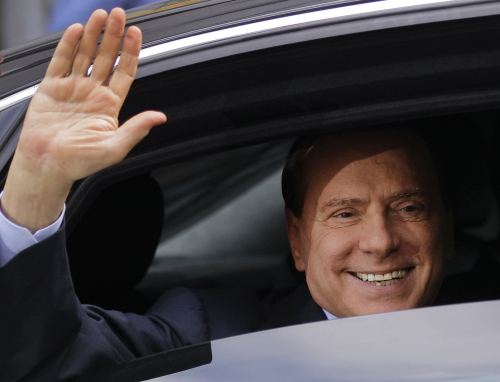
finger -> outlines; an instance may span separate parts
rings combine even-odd
[[[117,95],[121,98],[123,103],[137,72],[138,58],[142,43],[142,34],[139,28],[135,27],[130,27],[125,35],[119,63],[114,72],[108,87]]]
[[[85,28],[73,62],[72,74],[86,77],[88,69],[94,58],[98,41],[107,18],[107,12],[101,9],[94,12],[89,19]]]
[[[125,12],[121,8],[116,8],[111,11],[105,30],[105,33],[96,56],[92,72],[91,77],[103,83],[107,83],[109,77],[113,68],[118,54],[123,34],[125,23]]]
[[[67,28],[56,49],[47,70],[46,77],[60,77],[65,76],[70,72],[75,50],[77,46],[83,31],[83,26],[80,24],[74,24]]]
[[[114,152],[117,161],[122,159],[148,134],[152,127],[166,122],[167,118],[164,113],[153,111],[146,111],[133,117],[120,127],[116,132],[115,138],[116,136],[115,146],[112,151]]]

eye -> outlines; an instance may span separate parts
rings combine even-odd
[[[348,210],[346,212],[345,208],[343,211],[338,211],[332,214],[331,217],[336,218],[343,219],[347,219],[352,218],[358,215],[358,211]]]
[[[406,212],[414,212],[420,209],[417,206],[413,205],[409,205],[404,207],[400,210]]]
[[[398,206],[396,210],[399,217],[405,221],[419,221],[428,218],[428,214],[429,212],[426,205],[421,203],[417,201],[409,201],[402,203]]]
[[[350,212],[344,212],[334,215],[334,217],[344,218],[348,218],[354,216],[354,214]]]
[[[360,217],[362,216],[362,212],[357,209],[353,208],[343,208],[337,211],[333,211],[329,216],[328,221],[331,227],[338,228],[350,226],[356,224],[360,221]]]

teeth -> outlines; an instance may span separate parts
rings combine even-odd
[[[369,283],[373,285],[375,285],[384,286],[384,282],[386,287],[387,286],[400,282],[398,281],[402,281],[399,279],[394,279],[392,280],[384,281],[378,282],[380,281],[371,281],[373,282],[366,281]]]
[[[404,270],[399,270],[393,271],[389,273],[383,274],[369,274],[358,272],[354,273],[358,278],[366,282],[379,286],[387,286],[392,285],[398,282],[408,274],[408,270],[402,269]]]

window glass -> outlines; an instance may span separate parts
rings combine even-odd
[[[285,227],[284,206],[281,194],[281,172],[291,141],[247,147],[202,158],[156,171],[152,175],[162,188],[164,199],[164,224],[162,234],[150,272],[143,281],[140,287],[159,289],[169,287],[165,283],[194,283],[210,280],[218,285],[228,283],[243,272],[260,271],[259,282],[250,278],[247,286],[260,289],[267,287],[273,277],[266,278],[265,273],[282,265],[290,252]],[[239,286],[245,286],[245,280],[240,279]]]
[[[8,108],[0,112],[0,142],[3,140],[12,125],[30,100],[26,100]]]

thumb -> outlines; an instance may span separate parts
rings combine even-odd
[[[146,111],[133,117],[123,124],[116,132],[116,142],[122,158],[124,158],[132,148],[138,144],[149,132],[153,127],[166,122],[167,118],[164,113],[153,111]]]

